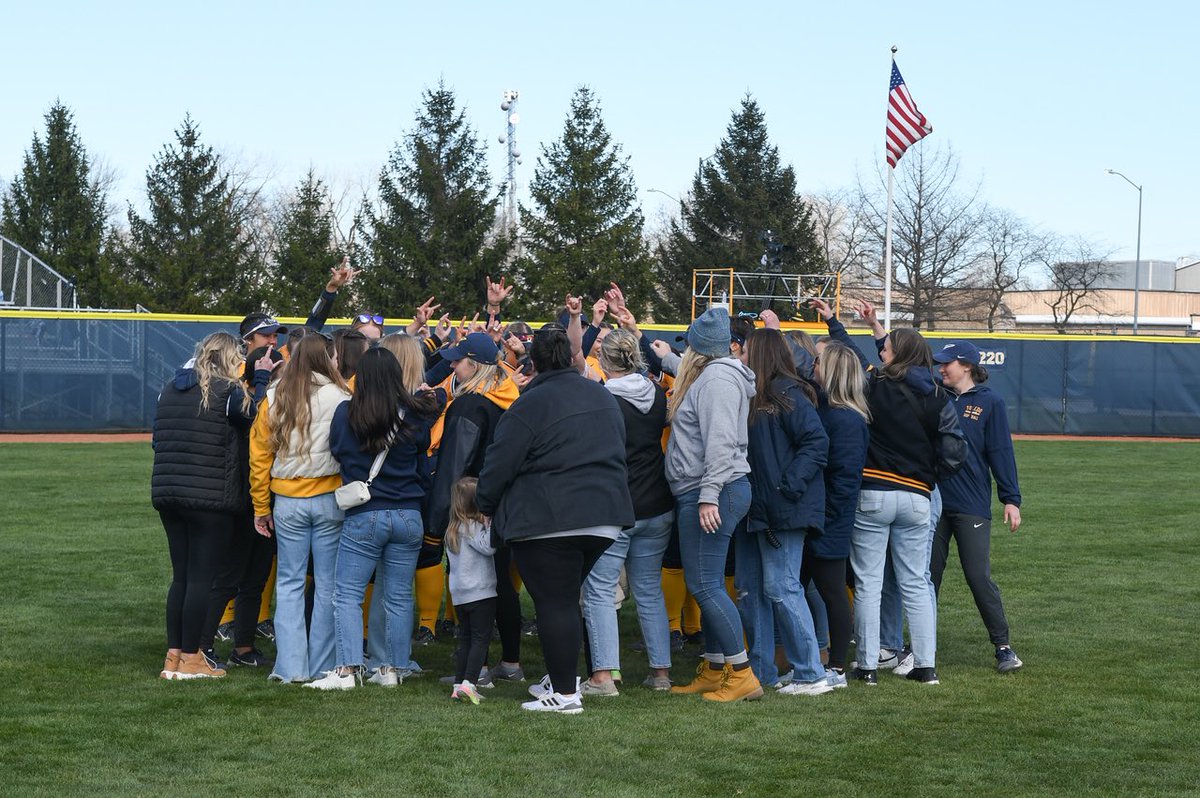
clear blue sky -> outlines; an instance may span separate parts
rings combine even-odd
[[[1200,252],[1200,177],[1195,144],[1200,131],[1200,60],[1193,51],[1200,13],[1192,3],[889,3],[592,3],[211,2],[202,4],[150,2],[68,3],[9,3],[4,13],[4,82],[0,132],[0,175],[10,179],[54,98],[72,107],[85,146],[120,175],[115,199],[141,201],[146,169],[188,111],[210,144],[273,175],[280,187],[290,186],[311,166],[337,187],[372,183],[392,144],[410,126],[422,89],[443,79],[454,89],[489,149],[494,178],[500,179],[503,89],[521,91],[519,139],[526,159],[518,181],[528,183],[539,145],[559,135],[572,90],[586,82],[601,98],[606,123],[629,157],[649,221],[676,207],[650,187],[678,195],[686,190],[699,158],[712,152],[741,97],[748,91],[759,100],[783,159],[794,165],[805,192],[851,185],[881,160],[890,44],[917,103],[934,126],[933,142],[952,144],[968,179],[983,179],[983,198],[1062,234],[1090,236],[1133,259],[1138,194],[1104,168],[1118,169],[1145,186],[1142,258],[1170,259]]]

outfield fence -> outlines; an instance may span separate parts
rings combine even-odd
[[[164,384],[191,355],[195,343],[214,330],[237,331],[238,317],[181,317],[151,314],[0,311],[0,432],[146,430],[152,426],[157,397]],[[1200,340],[1152,337],[1067,336],[927,333],[935,351],[942,340],[967,339],[979,346],[990,377],[988,384],[1006,400],[1014,433],[1125,436],[1200,437]],[[673,343],[682,328],[650,327],[645,332]],[[865,332],[854,336],[861,349],[874,358],[872,340]]]

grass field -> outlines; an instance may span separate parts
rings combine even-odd
[[[996,533],[992,558],[1025,670],[1007,678],[995,674],[991,649],[959,572],[949,570],[939,616],[938,687],[922,687],[882,672],[877,690],[858,686],[815,698],[770,695],[756,703],[723,707],[633,688],[645,675],[645,659],[626,652],[626,688],[619,699],[591,699],[581,717],[531,716],[516,707],[524,687],[502,684],[477,708],[451,703],[435,675],[448,672],[452,645],[440,642],[415,654],[432,674],[394,690],[364,689],[334,695],[267,683],[264,673],[235,669],[223,682],[166,683],[156,678],[165,648],[162,615],[169,570],[164,535],[147,497],[151,455],[148,444],[6,444],[1,447],[5,510],[0,535],[0,794],[269,795],[625,796],[1200,794],[1200,689],[1196,667],[1200,611],[1200,541],[1194,444],[1019,441],[1025,524],[1018,534]],[[526,645],[526,670],[541,675],[537,644]],[[690,655],[677,660],[674,678],[686,680],[695,664]],[[622,625],[625,643],[637,632],[633,621]]]

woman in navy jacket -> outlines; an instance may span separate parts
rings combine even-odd
[[[823,471],[827,458],[829,440],[815,408],[815,393],[796,375],[790,351],[779,331],[763,329],[752,332],[746,342],[749,366],[756,376],[757,392],[751,403],[748,454],[752,495],[747,531],[735,536],[737,568],[734,580],[748,642],[751,667],[763,685],[777,684],[780,678],[774,660],[775,628],[794,673],[793,682],[782,688],[780,693],[814,695],[833,689],[822,666],[812,618],[799,578],[806,536],[821,534],[825,516],[825,488]]]

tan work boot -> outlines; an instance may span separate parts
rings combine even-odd
[[[186,680],[201,678],[220,678],[226,676],[226,670],[212,667],[202,652],[193,653],[182,653],[179,668],[176,673],[176,678]]]
[[[181,662],[179,653],[169,651],[166,656],[163,668],[160,674],[160,678],[167,680],[175,680],[178,676],[178,670]]]
[[[671,687],[670,692],[674,694],[693,694],[706,693],[717,690],[722,686],[724,679],[724,669],[719,670],[711,668],[709,662],[706,660],[701,662],[697,669],[697,673],[695,677],[689,684]]]
[[[749,667],[738,670],[734,670],[731,665],[726,665],[724,682],[718,690],[705,693],[702,697],[707,700],[722,702],[732,702],[742,700],[754,700],[762,697],[763,691],[760,683]]]

